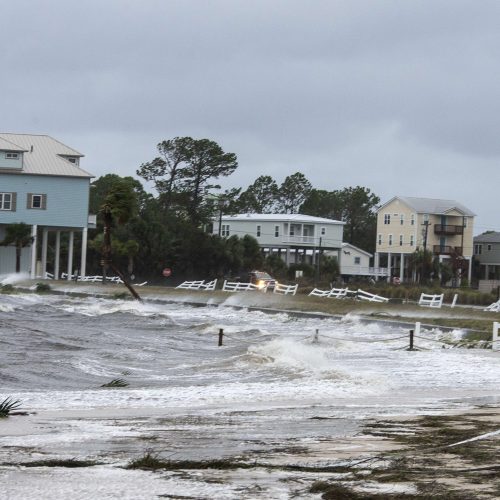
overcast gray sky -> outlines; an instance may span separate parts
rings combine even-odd
[[[212,139],[239,158],[239,169],[223,183],[224,187],[246,186],[262,174],[272,175],[278,182],[296,171],[302,171],[315,187],[329,190],[358,185],[368,187],[385,202],[395,195],[456,199],[478,214],[475,234],[491,229],[500,231],[499,189],[500,185],[500,0],[113,0],[3,0],[0,36],[0,132],[49,134],[86,155],[81,166],[97,176],[112,173],[134,175],[140,164],[154,158],[158,141],[184,135]]]

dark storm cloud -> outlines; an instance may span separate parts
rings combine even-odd
[[[386,199],[396,194],[458,199],[480,214],[483,223],[500,230],[500,222],[491,203],[498,180],[500,109],[497,90],[500,73],[500,2],[451,0],[413,1],[217,1],[161,0],[124,1],[17,1],[3,7],[3,18],[9,20],[0,31],[2,80],[0,84],[3,131],[50,133],[86,154],[85,167],[99,175],[112,170],[127,176],[155,154],[155,144],[162,139],[182,135],[212,138],[239,156],[240,168],[227,182],[234,185],[248,185],[258,174],[269,173],[280,181],[287,175],[301,169],[316,186],[331,189],[360,183]]]

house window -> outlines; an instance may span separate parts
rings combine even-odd
[[[382,234],[378,234],[378,244],[379,246],[382,245]]]
[[[15,197],[13,193],[0,193],[0,210],[11,211],[15,210],[13,201]]]
[[[256,236],[259,237],[261,236],[261,225],[257,225],[256,232]]]
[[[17,159],[19,158],[19,154],[17,153],[5,153],[5,158],[8,159]]]
[[[487,246],[487,251],[491,251],[492,250],[492,246],[493,245],[489,244]]]
[[[391,246],[392,246],[393,240],[393,236],[394,235],[390,234],[388,236],[388,245]]]
[[[391,215],[389,214],[384,214],[384,223],[385,225],[389,225],[391,220]]]
[[[477,255],[481,255],[482,253],[482,245],[480,244],[476,244],[475,247],[475,254]]]
[[[412,226],[415,225],[415,214],[411,214],[411,220],[410,222]]]
[[[324,236],[326,235],[326,229],[325,227],[321,227],[321,235]]]
[[[222,224],[221,229],[221,236],[224,237],[228,237],[230,234],[230,225],[228,224]]]
[[[275,227],[275,237],[279,237],[280,227],[281,226],[277,225]]]
[[[70,158],[67,158],[69,162],[70,162],[74,164],[75,164],[77,163],[77,159],[73,157],[68,157]]]
[[[403,246],[403,242],[404,240],[403,235],[400,235],[399,240],[399,245],[402,246]]]
[[[361,263],[361,259],[358,255],[358,257],[354,257],[354,264],[359,265]]]
[[[404,225],[404,214],[401,214],[400,217],[400,225]]]
[[[410,246],[414,246],[414,235],[412,235],[414,234],[410,235]]]
[[[467,228],[468,224],[468,219],[467,217],[463,217],[463,228]]]
[[[423,220],[424,222],[428,222],[429,220],[429,214],[424,214],[423,216]]]
[[[27,208],[30,209],[46,209],[46,202],[47,198],[45,194],[38,194],[28,193],[27,202]]]

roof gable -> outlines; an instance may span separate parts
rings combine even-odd
[[[16,145],[23,153],[23,170],[18,174],[48,175],[78,177],[85,177],[90,178],[94,176],[69,161],[65,157],[84,157],[81,153],[63,144],[50,136],[43,135],[0,133],[0,141]]]
[[[391,199],[380,207],[379,211],[391,203],[395,200],[398,200],[406,205],[417,213],[424,213],[441,215],[445,215],[454,210],[466,216],[476,216],[473,212],[462,204],[454,200],[428,198],[406,197],[396,196]]]

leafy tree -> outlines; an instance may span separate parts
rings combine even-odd
[[[316,189],[312,189],[300,209],[300,213],[337,220],[341,220],[343,215],[343,200],[338,191],[329,191]]]
[[[242,239],[243,251],[243,266],[245,270],[249,271],[253,269],[261,269],[264,259],[258,241],[253,237],[249,235],[245,235]]]
[[[433,255],[431,251],[422,249],[418,249],[412,254],[410,254],[408,261],[408,268],[411,273],[416,272],[416,281],[423,284],[426,284],[432,273],[434,268],[433,259]]]
[[[301,172],[296,172],[296,173],[286,177],[279,189],[277,207],[281,213],[298,213],[299,209],[304,202],[306,200],[312,189],[312,185]]]
[[[341,192],[341,197],[344,207],[342,220],[347,223],[344,228],[345,241],[371,252],[374,251],[376,236],[376,209],[379,202],[380,204],[380,198],[374,194],[367,188],[358,186],[354,187],[344,188]]]
[[[330,192],[322,190],[312,190],[300,209],[301,213],[309,215],[334,219],[345,222],[344,231],[344,240],[365,250],[373,252],[375,248],[376,228],[376,209],[380,199],[367,188],[356,186]]]
[[[264,264],[264,270],[275,276],[282,276],[286,275],[287,267],[283,259],[279,255],[275,254],[271,254],[266,257]]]
[[[5,226],[5,236],[0,245],[4,246],[15,245],[16,257],[16,273],[20,273],[20,268],[22,248],[23,248],[29,245],[33,242],[33,238],[31,235],[31,228],[28,224],[22,223],[15,223]]]
[[[206,139],[194,139],[189,136],[161,142],[158,146],[161,156],[148,163],[142,164],[137,174],[147,180],[153,181],[162,201],[163,206],[168,210],[174,205],[179,214],[185,213],[189,221],[195,225],[208,221],[214,206],[206,199],[211,189],[220,189],[218,185],[212,184],[213,180],[230,175],[238,166],[236,156],[232,153],[225,153],[216,142]]]
[[[271,176],[263,175],[257,178],[246,190],[242,192],[238,199],[239,209],[240,212],[253,213],[272,213],[276,207],[279,190],[277,183]]]

